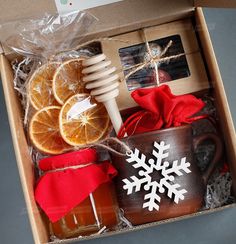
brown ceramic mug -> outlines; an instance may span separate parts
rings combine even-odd
[[[183,126],[155,131],[131,136],[122,140],[127,143],[133,152],[136,147],[142,154],[146,155],[146,163],[150,168],[150,164],[157,161],[152,153],[154,148],[154,142],[159,143],[165,143],[165,145],[169,145],[169,149],[164,152],[168,152],[168,157],[163,159],[160,168],[164,163],[168,161],[170,165],[164,169],[172,168],[174,161],[178,160],[177,164],[178,166],[181,162],[185,164],[185,171],[180,169],[179,172],[173,174],[175,178],[171,181],[167,179],[166,184],[179,184],[178,190],[185,190],[183,199],[177,199],[178,203],[175,202],[175,195],[168,191],[165,185],[163,186],[162,193],[158,192],[160,199],[156,202],[159,208],[150,210],[142,205],[149,199],[145,195],[150,193],[152,188],[142,185],[133,188],[133,192],[127,195],[128,187],[124,180],[128,178],[129,182],[133,182],[135,178],[145,178],[143,173],[146,169],[139,168],[137,162],[128,162],[127,159],[130,159],[130,154],[126,156],[119,156],[111,153],[112,161],[119,173],[115,180],[118,197],[119,205],[123,209],[125,217],[134,225],[142,224],[193,213],[199,210],[202,206],[207,183],[217,164],[221,159],[223,148],[220,138],[216,135],[212,133],[204,134],[193,138],[192,129],[190,125]],[[196,164],[194,157],[194,150],[202,143],[207,140],[214,141],[215,147],[215,153],[213,158],[204,172],[200,172]],[[154,170],[149,174],[152,180],[159,183],[163,176],[160,171]],[[166,194],[169,193],[170,197]]]

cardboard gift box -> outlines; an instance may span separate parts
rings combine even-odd
[[[177,0],[179,1],[171,0],[167,1],[163,0],[125,0],[87,10],[97,17],[99,21],[95,28],[88,34],[88,38],[94,38],[111,36],[115,36],[129,32],[133,32],[142,28],[147,28],[181,20],[191,19],[196,31],[198,42],[204,62],[209,84],[205,79],[202,86],[196,78],[195,80],[196,84],[193,91],[189,90],[186,92],[194,92],[211,87],[213,88],[217,109],[221,117],[220,124],[222,128],[226,150],[227,159],[230,164],[231,174],[233,178],[234,190],[236,185],[236,144],[235,131],[221,77],[202,10],[201,7],[205,6],[218,7],[236,7],[236,1],[210,0]],[[0,47],[0,68],[6,103],[17,162],[27,207],[35,243],[39,244],[49,242],[49,235],[41,213],[34,199],[34,187],[35,181],[33,164],[29,151],[25,132],[23,127],[22,114],[22,110],[19,97],[14,89],[13,78],[13,72],[10,61],[17,55],[2,45]],[[56,7],[55,2],[46,0],[34,1],[25,0],[17,1],[10,0],[6,2],[2,1],[0,5],[1,11],[0,23],[4,23],[12,19],[16,19],[30,17],[41,14],[45,12],[56,12]],[[116,232],[106,233],[100,236],[111,235],[158,225],[164,222],[170,222],[212,212],[233,206],[235,205],[227,205],[227,206],[190,215],[134,227],[133,229],[126,229]],[[0,33],[1,38],[8,34],[6,33]],[[61,243],[69,242],[72,240],[66,240]],[[96,237],[84,237],[87,239]],[[82,240],[83,238],[73,240]]]
[[[188,67],[185,68],[188,69],[185,74],[181,77],[174,79],[174,74],[172,80],[168,84],[176,95],[196,92],[201,90],[208,89],[210,84],[209,83],[203,60],[191,20],[189,17],[183,20],[174,21],[170,23],[145,28],[135,31],[119,35],[113,37],[115,41],[102,41],[102,50],[119,72],[119,77],[124,81],[125,73],[122,69],[128,65],[122,63],[122,53],[126,59],[127,53],[134,53],[136,47],[139,52],[136,56],[142,56],[146,55],[142,51],[145,47],[144,39],[152,45],[153,42],[162,43],[163,49],[168,45],[169,41],[173,42],[172,46],[168,49],[172,51],[173,54],[179,54],[183,53]],[[121,94],[117,98],[118,106],[121,111],[135,106],[135,103],[129,94],[134,90],[130,84],[132,81],[132,75],[127,81],[121,82],[119,89]],[[169,60],[166,65],[168,67],[168,73],[174,70],[176,73],[180,72],[184,69],[184,67],[180,69],[178,62],[185,62],[178,57],[176,60]],[[142,74],[142,69],[140,73],[135,73],[134,80],[144,80],[147,74]],[[169,57],[172,56],[171,52],[165,56]],[[144,30],[145,38],[141,35]],[[159,69],[163,69],[161,63]],[[177,63],[175,67],[173,63]],[[154,81],[154,85],[158,85]],[[131,52],[131,47],[133,51]],[[150,65],[146,67],[149,68]]]

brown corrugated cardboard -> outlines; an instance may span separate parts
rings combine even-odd
[[[121,33],[136,29],[156,23],[162,23],[167,21],[179,19],[191,15],[198,25],[198,29],[199,38],[212,84],[215,90],[216,99],[218,108],[221,115],[221,125],[223,128],[225,142],[227,146],[227,153],[228,161],[231,162],[231,167],[234,183],[236,186],[236,143],[235,132],[226,96],[214,53],[203,14],[201,9],[194,10],[192,7],[193,1],[179,1],[174,0],[170,2],[173,4],[168,6],[167,2],[162,0],[129,0],[125,1],[129,7],[135,6],[136,12],[133,11],[131,16],[128,10],[116,14],[121,16],[115,22],[113,12],[117,10],[118,3],[109,6],[99,7],[99,13],[101,17],[108,8],[110,12],[105,14],[106,21],[113,22],[106,27],[107,33]],[[35,241],[36,244],[40,244],[48,242],[48,235],[47,228],[43,223],[42,218],[35,202],[33,191],[34,181],[33,164],[28,151],[28,147],[22,121],[22,116],[19,98],[13,87],[13,72],[10,65],[11,55],[0,54],[0,67],[2,79],[9,119],[19,171],[26,201],[30,221]],[[134,231],[163,223],[166,223],[198,215],[202,213],[196,213],[196,214],[149,224],[136,227]],[[27,2],[29,6],[28,10],[33,7],[32,2],[36,5],[36,1],[29,1],[23,0],[20,5]],[[43,5],[38,9],[46,9],[47,0],[42,0]],[[123,233],[131,230],[124,230],[119,232],[113,232],[103,235],[112,235],[116,233]],[[223,209],[223,208],[204,212],[203,213],[208,213]],[[3,2],[9,7],[9,2],[16,2],[12,0],[7,2]],[[172,9],[176,4],[180,7],[173,10]],[[101,35],[105,34],[104,29],[101,29]],[[120,28],[119,22],[120,20],[123,28]],[[53,5],[49,5],[49,8],[53,9]],[[163,9],[164,13],[158,15]],[[124,22],[123,18],[130,22]],[[70,241],[63,241],[62,243],[67,243]],[[146,12],[138,15],[141,11]],[[10,13],[14,14],[15,9]],[[161,9],[160,6],[166,6]],[[87,237],[90,239],[95,237]],[[16,5],[11,6],[16,8]],[[73,240],[78,242],[78,239]],[[3,3],[1,0],[1,6]],[[184,5],[179,4],[180,2]],[[231,206],[226,206],[226,208]]]

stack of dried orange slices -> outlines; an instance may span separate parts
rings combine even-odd
[[[43,65],[34,72],[29,81],[28,90],[29,99],[32,106],[37,111],[30,120],[29,133],[32,144],[42,153],[56,155],[72,149],[72,146],[84,146],[88,144],[94,143],[104,138],[109,133],[110,123],[109,117],[104,106],[98,103],[89,95],[82,82],[82,58],[66,60],[62,63],[54,62],[47,63]]]

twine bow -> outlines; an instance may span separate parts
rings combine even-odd
[[[150,66],[148,65],[153,65],[155,70],[157,85],[158,87],[160,84],[158,71],[158,67],[157,63],[160,62],[164,62],[179,58],[186,55],[186,53],[182,53],[174,55],[169,56],[167,57],[163,57],[167,52],[172,45],[173,43],[173,41],[171,39],[167,45],[160,54],[153,54],[148,40],[147,39],[145,29],[142,29],[141,32],[142,37],[144,42],[145,42],[146,48],[149,56],[149,60],[145,60],[142,62],[138,64],[125,68],[124,71],[132,70],[125,75],[124,80],[127,81],[131,75],[132,75],[146,67]]]

